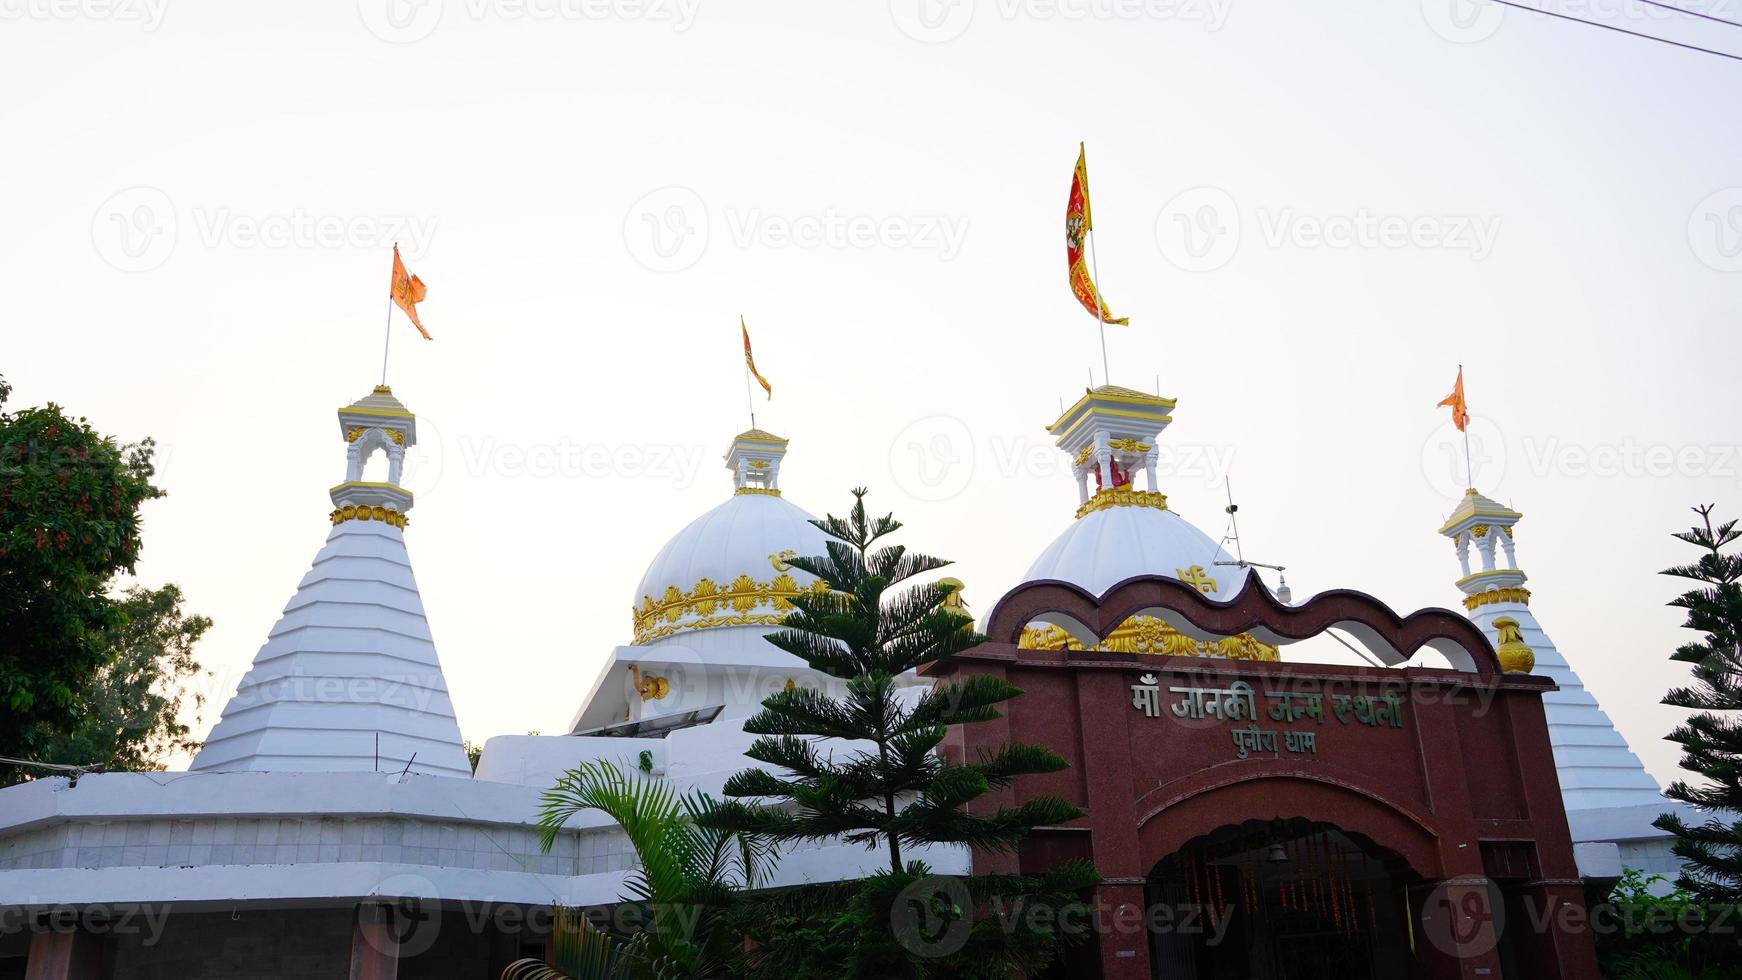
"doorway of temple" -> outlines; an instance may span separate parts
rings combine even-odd
[[[1154,977],[1184,980],[1391,980],[1410,975],[1413,941],[1406,902],[1407,885],[1416,878],[1400,858],[1330,824],[1296,820],[1248,821],[1196,838],[1155,865],[1146,882]]]

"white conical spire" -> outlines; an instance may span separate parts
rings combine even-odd
[[[382,385],[365,398],[339,411],[341,433],[347,442],[347,480],[332,489],[332,531],[190,769],[206,771],[399,771],[409,764],[412,771],[470,777],[469,766],[402,536],[413,496],[399,485],[404,451],[416,442],[415,417]],[[389,467],[386,482],[364,482],[364,465],[377,449],[387,453]]]
[[[1659,787],[1527,607],[1530,595],[1515,556],[1514,527],[1523,515],[1470,489],[1439,531],[1454,542],[1464,576],[1457,581],[1469,615],[1497,645],[1501,639],[1496,620],[1509,617],[1516,622],[1519,634],[1534,656],[1532,673],[1550,676],[1561,689],[1543,697],[1563,800],[1568,811],[1665,804]]]

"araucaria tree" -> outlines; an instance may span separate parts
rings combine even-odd
[[[1675,536],[1703,550],[1697,563],[1667,569],[1664,574],[1693,580],[1701,584],[1670,603],[1688,611],[1684,626],[1704,635],[1678,648],[1671,659],[1693,665],[1693,684],[1670,691],[1663,702],[1697,712],[1667,737],[1683,746],[1682,767],[1702,778],[1698,786],[1679,779],[1670,786],[1666,794],[1711,816],[1703,823],[1689,827],[1677,814],[1664,814],[1654,825],[1675,834],[1674,853],[1686,863],[1677,885],[1707,901],[1729,903],[1742,901],[1742,788],[1742,688],[1742,555],[1723,551],[1741,536],[1734,520],[1713,526],[1710,505],[1694,508],[1703,523]]]
[[[859,488],[849,515],[813,522],[829,536],[826,555],[792,558],[790,564],[821,579],[828,591],[802,593],[770,642],[841,683],[838,696],[800,685],[772,695],[744,727],[758,737],[746,755],[773,768],[750,768],[728,779],[723,792],[734,799],[708,818],[740,831],[779,842],[842,840],[887,850],[889,871],[865,883],[864,893],[894,896],[903,883],[929,873],[924,863],[903,861],[904,848],[934,844],[958,844],[986,850],[1012,850],[1032,828],[1065,823],[1083,815],[1074,805],[1051,795],[1035,796],[1018,805],[969,814],[965,805],[1021,776],[1065,769],[1065,761],[1047,748],[1012,743],[975,759],[947,760],[939,749],[950,725],[984,722],[1000,717],[997,706],[1022,692],[1003,679],[980,675],[934,686],[922,693],[898,690],[904,676],[922,665],[947,660],[983,642],[968,617],[948,606],[955,585],[936,581],[898,586],[948,565],[944,560],[877,543],[901,527],[891,516],[868,518]],[[1094,882],[1093,870],[1078,864],[1045,881],[1004,879],[994,888],[1030,896],[1066,893]],[[1043,964],[1055,946],[1048,936],[1037,959]],[[889,932],[889,913],[884,911],[880,931]],[[848,975],[846,964],[836,964],[836,975]]]

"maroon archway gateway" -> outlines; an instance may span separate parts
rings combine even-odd
[[[1156,869],[1178,862],[1190,842],[1253,820],[1330,828],[1396,856],[1385,888],[1394,888],[1403,935],[1368,937],[1401,948],[1411,977],[1598,977],[1541,700],[1555,685],[1545,677],[1502,674],[1487,638],[1468,619],[1443,609],[1400,616],[1372,597],[1349,591],[1324,593],[1298,606],[1282,605],[1252,575],[1240,596],[1220,603],[1171,578],[1149,577],[1123,581],[1098,599],[1065,582],[1026,583],[1001,600],[985,624],[990,641],[930,673],[999,675],[1024,690],[1000,720],[953,729],[945,749],[964,758],[1009,739],[1050,746],[1071,764],[1064,772],[1027,778],[983,803],[990,807],[1053,792],[1088,812],[1083,820],[1038,832],[1017,855],[976,854],[976,872],[1038,871],[1068,857],[1090,858],[1104,878],[1095,898],[1103,909],[1087,960],[1117,980],[1195,974],[1151,962]],[[1186,633],[1299,640],[1337,627],[1394,660],[1431,646],[1470,669],[1356,667],[1018,648],[1022,629],[1037,621],[1069,624],[1073,631],[1103,637],[1135,613],[1159,616]],[[1272,844],[1285,860],[1298,844]]]

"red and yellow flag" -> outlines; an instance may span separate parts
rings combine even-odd
[[[1070,285],[1075,296],[1090,313],[1098,316],[1102,322],[1118,325],[1129,325],[1129,318],[1112,318],[1091,276],[1084,250],[1086,236],[1092,229],[1092,217],[1089,199],[1086,166],[1086,151],[1080,143],[1079,156],[1075,168],[1067,204],[1066,226],[1067,236],[1067,251]]]
[[[420,278],[409,273],[402,261],[396,243],[393,250],[393,261],[390,293],[393,303],[403,311],[426,340],[431,339],[430,335],[422,325],[414,307],[425,298],[427,290]]]
[[[1462,368],[1460,364],[1453,391],[1435,407],[1448,406],[1452,409],[1452,419],[1457,429],[1461,432],[1465,431],[1469,421],[1469,417],[1462,375]]]
[[[769,383],[757,370],[753,357],[751,343],[742,315],[741,317],[741,329],[743,340],[744,357],[747,369],[764,390],[767,398],[771,400],[771,387]]]

